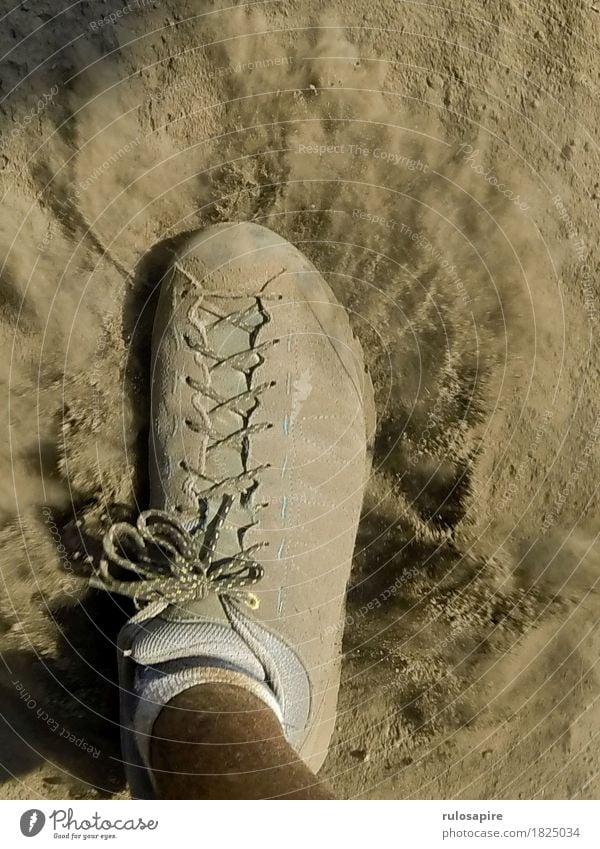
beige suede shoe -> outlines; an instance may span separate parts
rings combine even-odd
[[[136,785],[136,766],[146,769],[152,725],[162,706],[179,691],[207,680],[229,680],[254,690],[279,716],[286,736],[313,770],[324,760],[335,721],[346,588],[369,465],[368,445],[376,427],[372,388],[345,311],[313,265],[295,247],[265,227],[243,223],[217,225],[187,237],[174,259],[162,284],[153,337],[150,461],[151,509],[141,516],[137,527],[116,524],[105,538],[105,557],[93,584],[134,597],[141,611],[125,628],[120,637],[123,745],[131,783]]]

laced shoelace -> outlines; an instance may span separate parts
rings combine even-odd
[[[225,363],[247,374],[243,366],[249,353],[258,355],[258,362],[262,361],[261,350],[280,341],[275,339],[255,346],[252,329],[245,327],[244,321],[256,308],[266,322],[270,317],[257,297],[255,305],[226,316],[219,316],[216,323],[229,321],[250,332],[250,347],[245,351],[223,358],[210,349],[205,325],[198,320],[193,306],[187,316],[196,333],[196,339],[186,335],[186,344],[198,355],[204,378],[203,384],[187,378],[189,387],[216,403],[210,412],[195,404],[199,421],[186,420],[185,425],[203,437],[203,450],[200,469],[196,469],[183,460],[180,465],[195,479],[204,481],[205,487],[200,489],[194,484],[194,492],[199,504],[199,518],[194,528],[188,529],[175,513],[158,510],[148,510],[140,514],[135,525],[125,522],[114,524],[103,538],[103,556],[90,581],[90,586],[132,598],[142,610],[132,621],[150,618],[172,605],[182,605],[205,598],[212,593],[242,602],[253,610],[259,606],[258,597],[248,589],[261,580],[265,571],[252,555],[268,544],[264,542],[245,547],[241,541],[239,553],[217,558],[216,548],[221,530],[236,498],[241,498],[267,464],[221,480],[210,479],[203,473],[208,452],[232,441],[242,444],[251,434],[272,427],[269,423],[249,424],[249,415],[239,407],[250,398],[257,398],[275,382],[258,385],[232,398],[222,398],[211,387],[211,372]],[[216,436],[211,428],[210,414],[224,405],[242,416],[244,427],[223,437]],[[212,502],[220,498],[220,505],[211,521],[207,521],[209,497]]]
[[[225,496],[214,519],[206,525],[206,504],[201,505],[201,516],[197,528],[188,530],[175,514],[159,510],[148,510],[141,513],[135,525],[125,522],[114,524],[105,535],[103,541],[103,555],[96,573],[90,580],[90,586],[132,598],[138,607],[144,605],[143,618],[152,618],[170,605],[181,605],[205,598],[211,593],[227,596],[242,602],[252,609],[258,608],[258,598],[248,589],[263,578],[264,569],[251,555],[263,546],[260,542],[232,556],[217,558],[216,549],[220,531],[234,500],[232,496]]]

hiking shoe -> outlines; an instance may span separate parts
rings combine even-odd
[[[325,757],[335,720],[345,595],[368,468],[368,447],[375,425],[372,387],[345,311],[313,265],[292,244],[260,225],[242,223],[217,225],[187,237],[174,256],[162,284],[153,333],[150,457],[150,509],[141,515],[136,526],[118,523],[106,534],[103,559],[93,585],[134,598],[140,611],[122,630],[119,643],[123,751],[133,795],[152,796],[149,754],[152,726],[162,707],[182,690],[206,681],[224,681],[251,688],[279,717],[285,736],[315,772]]]

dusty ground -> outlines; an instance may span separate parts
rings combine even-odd
[[[387,0],[324,2],[262,2],[224,10],[214,3],[106,0],[65,6],[55,0],[3,5],[0,86],[1,272],[0,319],[4,438],[0,448],[0,613],[3,797],[83,797],[125,794],[119,761],[113,638],[125,614],[109,599],[85,594],[85,577],[106,523],[145,504],[148,336],[160,267],[172,238],[210,222],[251,218],[277,230],[308,253],[350,311],[375,383],[379,417],[375,465],[368,491],[349,600],[339,725],[325,771],[342,797],[598,798],[600,672],[596,582],[600,573],[597,539],[600,415],[598,338],[600,234],[598,10],[587,0],[527,4],[504,0],[435,5]]]

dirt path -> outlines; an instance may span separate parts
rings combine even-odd
[[[148,341],[156,282],[173,238],[213,221],[256,220],[282,233],[309,254],[350,312],[375,382],[379,419],[374,469],[365,505],[348,608],[343,685],[337,734],[325,768],[339,795],[374,797],[598,797],[598,647],[596,582],[600,573],[596,529],[600,412],[597,324],[599,311],[598,14],[588,2],[430,4],[339,0],[333,17],[328,2],[264,2],[228,9],[191,2],[80,3],[59,12],[55,0],[3,12],[0,120],[1,375],[7,400],[0,457],[0,561],[5,586],[1,598],[4,798],[122,795],[112,641],[126,613],[105,599],[85,596],[85,577],[106,523],[145,505]]]

